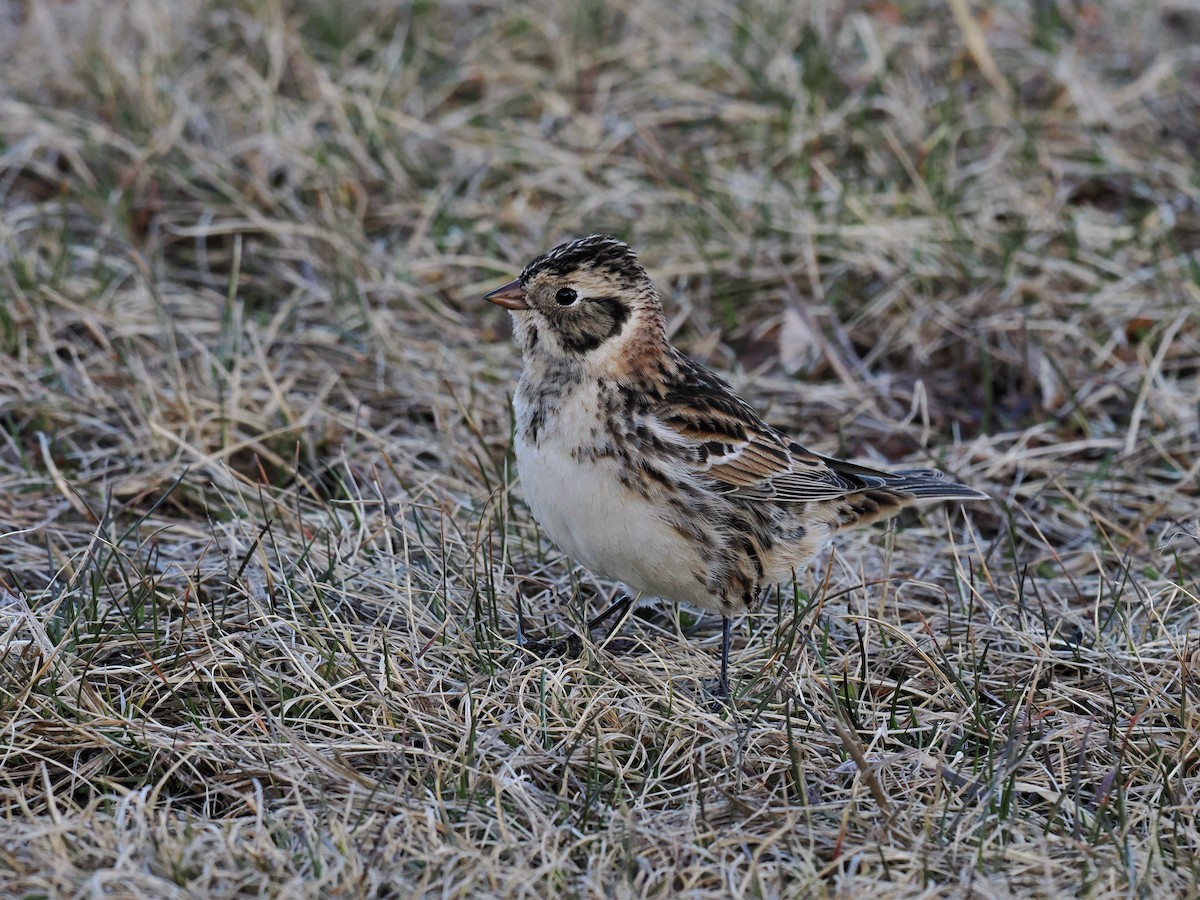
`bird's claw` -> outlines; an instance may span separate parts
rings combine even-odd
[[[583,647],[582,640],[578,635],[572,633],[564,638],[553,640],[532,641],[523,645],[523,649],[539,658],[544,659],[554,656],[578,656],[582,654]]]

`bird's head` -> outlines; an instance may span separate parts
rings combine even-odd
[[[628,245],[614,237],[596,234],[566,242],[531,261],[516,280],[486,295],[486,299],[513,312],[515,335],[526,359],[542,354],[603,366],[619,362],[648,341],[665,340],[665,327],[661,304],[651,280]]]

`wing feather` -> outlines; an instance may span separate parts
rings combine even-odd
[[[789,502],[816,502],[874,490],[925,499],[937,497],[965,499],[985,499],[985,494],[946,480],[939,470],[911,469],[890,473],[812,453],[764,422],[725,382],[685,357],[679,357],[683,369],[680,380],[651,411],[654,429],[671,443],[689,451],[683,454],[697,473],[711,477],[717,490],[749,499]]]

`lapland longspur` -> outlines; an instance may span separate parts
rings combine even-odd
[[[649,276],[627,244],[602,234],[569,241],[532,260],[515,280],[485,297],[510,311],[525,364],[514,399],[516,463],[525,496],[538,522],[561,549],[598,575],[624,583],[630,594],[596,617],[590,626],[624,610],[635,597],[676,601],[719,612],[724,619],[719,693],[727,701],[731,615],[758,608],[770,586],[787,582],[841,530],[886,518],[916,500],[986,500],[985,493],[945,480],[937,470],[917,469],[890,473],[815,454],[767,424],[725,382],[669,344],[662,304]]]

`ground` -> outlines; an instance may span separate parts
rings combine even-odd
[[[1200,8],[1188,2],[666,1],[505,2],[1,0],[0,28],[0,892],[7,896],[822,896],[1195,895],[1200,893],[1200,647]],[[991,502],[933,507],[849,537],[735,631],[732,709],[711,706],[720,622],[669,608],[539,659],[517,640],[559,640],[618,589],[573,566],[537,530],[511,470],[509,401],[520,366],[505,314],[479,299],[556,241],[597,230],[629,239],[660,286],[677,345],[728,377],[766,416],[813,448],[887,466],[938,466],[993,495]]]

